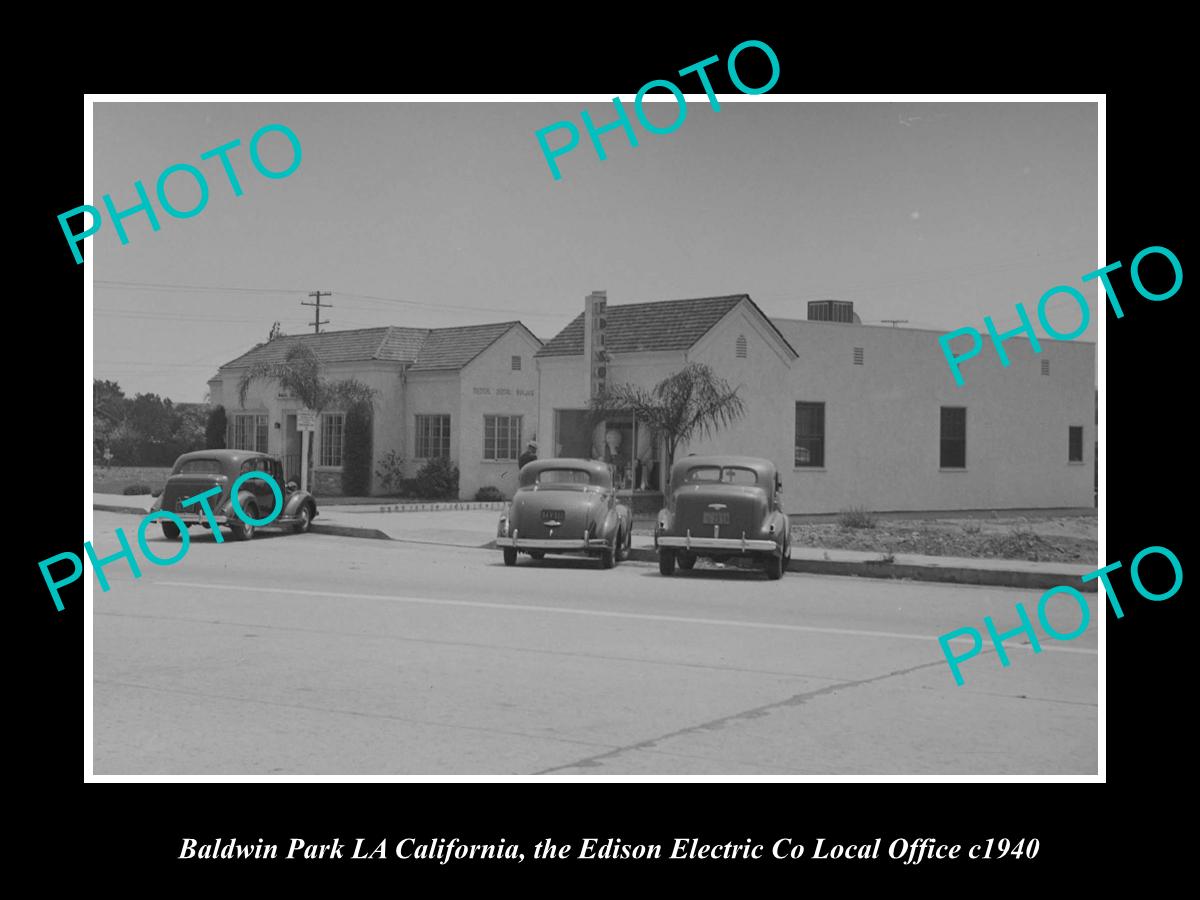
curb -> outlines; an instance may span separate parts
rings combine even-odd
[[[1065,585],[1078,585],[1081,592],[1096,593],[1096,581],[1079,584],[1079,578],[1076,574],[1037,572],[1007,569],[985,569],[962,567],[894,563],[799,559],[793,558],[788,568],[789,572],[877,578],[897,578],[923,581],[1021,588],[1047,588]],[[658,557],[657,551],[646,548],[633,548],[628,559],[641,561],[656,562]]]
[[[392,540],[389,535],[378,529],[312,523],[309,530],[313,533],[362,538]],[[94,505],[93,510],[117,513],[147,515],[147,510],[131,507],[123,507],[108,505]]]
[[[311,533],[371,539],[392,540],[389,535],[378,529],[338,525],[318,524],[314,522],[308,527]]]
[[[503,511],[508,508],[508,501],[433,501],[424,503],[379,505],[378,512],[383,513],[425,512],[474,510]],[[326,506],[339,506],[335,503],[327,503]]]

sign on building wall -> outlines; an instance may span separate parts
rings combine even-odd
[[[303,410],[296,413],[296,426],[298,431],[315,431],[317,426],[317,412],[310,410]]]
[[[585,299],[584,336],[584,352],[588,360],[588,397],[595,397],[606,391],[608,380],[608,356],[605,346],[606,314],[606,291],[594,291]]]

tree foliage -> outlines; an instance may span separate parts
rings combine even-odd
[[[348,409],[358,402],[374,403],[375,390],[356,379],[331,380],[324,376],[320,360],[315,351],[307,344],[297,341],[288,348],[285,359],[281,362],[261,362],[249,367],[239,380],[238,387],[239,404],[244,408],[247,394],[252,383],[261,380],[277,380],[282,389],[296,397],[308,408],[318,412],[336,406]]]
[[[736,389],[705,364],[693,362],[669,376],[650,389],[630,384],[617,384],[591,401],[591,416],[593,424],[618,411],[631,413],[665,442],[668,468],[673,464],[678,447],[701,437],[709,436],[741,419],[745,412],[744,404]]]
[[[445,457],[429,458],[422,466],[414,480],[413,489],[417,497],[432,499],[458,499],[460,470],[453,461]]]
[[[117,465],[142,466],[171,465],[180,454],[205,447],[205,408],[202,404],[174,404],[171,400],[152,393],[138,394],[128,399],[116,382],[93,380],[93,426],[95,459]]]
[[[372,430],[372,408],[369,402],[360,401],[347,408],[344,432],[342,480],[343,493],[348,496],[368,496],[371,492]]]
[[[223,406],[218,405],[210,409],[205,428],[205,449],[217,449],[226,447],[227,425],[227,416]]]

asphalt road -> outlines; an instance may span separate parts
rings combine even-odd
[[[588,561],[562,558],[504,568],[500,552],[315,535],[287,536],[262,532],[250,543],[215,543],[207,533],[196,536],[185,559],[165,569],[145,564],[139,581],[120,562],[105,569],[113,589],[94,593],[94,770],[96,774],[640,775],[735,774],[1095,774],[1097,770],[1097,594],[1087,595],[1093,622],[1080,638],[1066,643],[1046,639],[1043,653],[1031,654],[1024,636],[1009,643],[1011,666],[1003,669],[991,650],[963,664],[965,686],[956,687],[935,637],[992,615],[1000,628],[1016,626],[1015,602],[1035,611],[1037,596],[1006,589],[789,574],[774,583],[753,572],[713,570],[662,578],[654,565],[628,562],[604,572]],[[101,556],[115,549],[114,529],[136,530],[136,517],[96,512],[94,538]],[[1079,622],[1076,607],[1053,605],[1051,623],[1069,633]],[[178,548],[158,538],[150,546],[165,557]]]

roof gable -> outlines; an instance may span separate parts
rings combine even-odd
[[[794,356],[796,352],[748,295],[743,293],[716,297],[664,301],[606,306],[605,348],[611,353],[681,351],[691,348],[744,300],[759,315]],[[584,336],[583,312],[538,351],[536,357],[582,355]]]
[[[483,325],[436,329],[431,330],[411,371],[462,369],[515,326],[524,327],[519,321]]]

